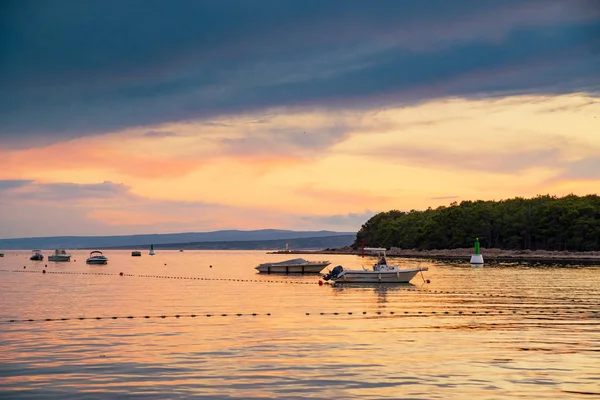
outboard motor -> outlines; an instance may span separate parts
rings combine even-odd
[[[326,275],[322,278],[326,281],[337,278],[342,272],[343,271],[343,267],[341,265],[337,265],[339,266],[334,267],[332,271],[331,271]]]

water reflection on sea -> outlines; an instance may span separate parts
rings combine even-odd
[[[107,266],[86,266],[87,251],[73,251],[73,263],[29,262],[29,252],[7,252],[0,262],[0,394],[5,398],[229,398],[525,398],[581,398],[581,393],[600,394],[600,267],[469,266],[402,260],[402,264],[427,266],[428,285],[419,274],[407,285],[319,286],[317,275],[293,276],[256,274],[253,267],[261,262],[283,260],[289,257],[256,251],[158,251],[156,256],[131,257],[129,251],[105,251],[110,260]],[[309,259],[329,258],[335,264],[356,269],[375,260],[344,255],[317,256]],[[111,275],[89,275],[98,271]],[[13,319],[33,322],[5,322]]]

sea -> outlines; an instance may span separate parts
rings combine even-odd
[[[407,284],[336,285],[325,284],[319,274],[293,275],[258,274],[255,265],[300,257],[312,260],[326,259],[345,268],[370,267],[377,259],[352,255],[305,255],[269,254],[264,251],[197,251],[157,250],[153,257],[144,249],[141,257],[132,257],[130,250],[105,250],[109,264],[102,266],[85,264],[89,251],[73,250],[71,262],[29,261],[29,251],[6,251],[0,263],[0,399],[292,399],[577,399],[600,398],[600,266],[472,265],[405,259],[389,259],[405,267],[429,267]]]

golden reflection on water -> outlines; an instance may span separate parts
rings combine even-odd
[[[406,285],[318,286],[319,275],[290,276],[257,274],[253,266],[266,261],[281,261],[293,257],[254,251],[160,251],[154,256],[131,257],[129,251],[106,251],[109,265],[88,267],[84,262],[87,252],[73,251],[75,262],[61,264],[28,261],[29,252],[8,253],[0,262],[0,270],[15,270],[73,272],[78,274],[49,274],[0,271],[1,328],[0,359],[0,391],[15,397],[66,397],[88,392],[97,397],[112,398],[129,394],[146,398],[197,397],[353,398],[512,397],[551,398],[576,391],[597,393],[600,346],[599,321],[600,267],[485,266],[481,268],[398,259],[400,264],[429,266],[427,285],[419,275]],[[375,261],[354,256],[330,255],[331,267],[340,264],[347,268],[359,268]],[[47,318],[79,318],[103,317],[99,320],[38,321]],[[170,276],[163,278],[118,276],[119,272],[136,275]],[[30,319],[36,322],[5,323],[10,319]],[[111,276],[87,275],[83,272],[108,272]]]

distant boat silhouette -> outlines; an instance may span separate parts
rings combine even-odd
[[[155,255],[154,247],[152,243],[150,249],[149,254],[150,255]]]

